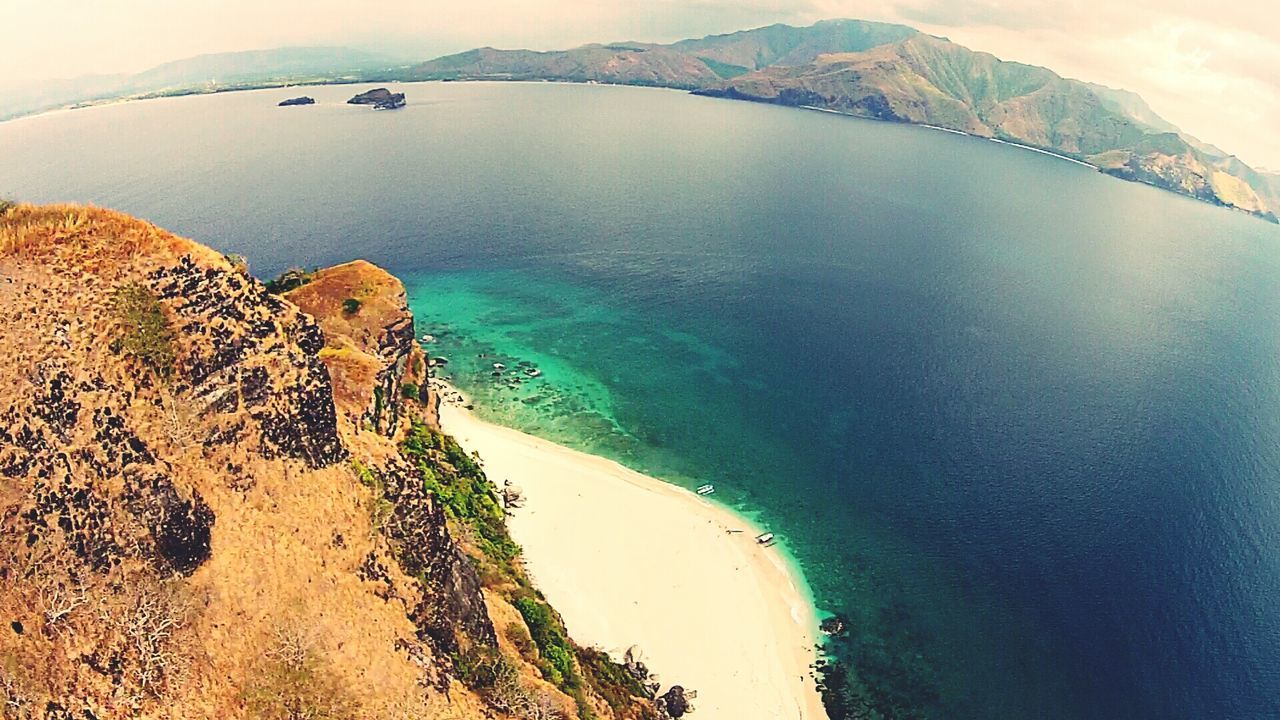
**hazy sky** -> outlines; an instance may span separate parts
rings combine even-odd
[[[0,0],[0,77],[21,81],[140,70],[165,61],[202,53],[308,44],[345,44],[368,48],[383,46],[398,55],[427,57],[481,45],[551,49],[598,41],[629,40],[665,41],[780,22],[807,24],[820,19],[844,17],[901,22],[1007,59],[1047,66],[1064,75],[1135,90],[1172,123],[1255,164],[1280,169],[1280,3],[1275,0],[1106,0],[468,0],[31,0]]]

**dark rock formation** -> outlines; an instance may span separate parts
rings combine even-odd
[[[374,427],[388,436],[394,436],[400,425],[403,407],[401,388],[411,359],[418,347],[415,340],[414,321],[412,316],[406,313],[404,317],[385,328],[379,341],[378,354],[386,364],[376,375],[376,391],[379,401],[370,410],[369,420]],[[384,423],[383,415],[387,416]]]
[[[371,105],[376,109],[396,109],[405,106],[405,95],[401,93],[393,93],[385,88],[378,88],[357,95],[348,100],[348,104],[358,104]]]
[[[280,107],[309,105],[315,104],[315,100],[313,98],[306,96],[299,97],[282,100],[278,105]]]
[[[677,719],[682,717],[692,710],[688,696],[682,686],[674,685],[656,701],[658,705],[672,718]]]
[[[833,636],[842,636],[848,631],[848,621],[843,615],[835,615],[821,620],[820,627],[821,632]]]
[[[260,427],[260,442],[265,456],[299,458],[315,469],[333,464],[347,456],[337,435],[337,423],[328,371],[317,355],[324,346],[324,337],[314,319],[290,308],[256,282],[236,272],[198,266],[187,256],[177,266],[159,269],[149,277],[160,300],[168,302],[178,321],[176,329],[195,346],[183,363],[194,395],[211,403],[228,403],[233,410],[240,402]]]
[[[484,603],[480,581],[473,565],[454,541],[449,531],[443,507],[425,487],[420,473],[406,462],[395,460],[377,472],[384,497],[393,507],[393,520],[387,524],[386,532],[399,548],[397,556],[403,572],[422,581],[423,599],[411,614],[424,639],[444,654],[456,652],[461,646],[479,644],[496,648],[496,634]]]

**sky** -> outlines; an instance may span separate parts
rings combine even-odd
[[[1280,171],[1280,4],[1274,0],[919,0],[378,0],[0,0],[0,76],[7,84],[100,73],[136,72],[163,62],[204,53],[304,45],[350,45],[419,60],[483,45],[555,50],[591,42],[633,40],[662,42],[783,22],[798,25],[840,17],[903,23],[1005,59],[1046,66],[1064,75],[1139,92],[1157,112],[1187,132],[1238,155],[1246,162]]]

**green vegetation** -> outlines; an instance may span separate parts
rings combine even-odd
[[[266,290],[273,294],[283,294],[309,283],[313,280],[316,270],[308,271],[302,268],[295,267],[285,271],[276,278],[265,283]]]
[[[413,400],[420,400],[420,389],[418,385],[414,383],[406,382],[401,384],[401,394],[404,399]]]
[[[523,658],[531,661],[536,659],[536,647],[525,625],[515,621],[511,621],[504,630],[504,634],[507,638],[517,650]]]
[[[141,283],[131,283],[117,287],[111,302],[112,311],[123,327],[122,335],[112,343],[114,349],[138,360],[163,378],[167,378],[172,374],[175,362],[174,335],[158,299]]]
[[[10,209],[16,206],[16,204],[14,201],[0,198],[0,215],[7,213]]]
[[[232,266],[235,270],[245,276],[249,276],[249,266],[248,259],[243,255],[236,253],[228,253],[223,256]]]
[[[352,315],[356,313],[360,310],[362,304],[361,301],[355,298],[348,298],[342,301],[343,314]]]
[[[541,669],[550,681],[559,686],[578,687],[580,683],[573,661],[574,652],[563,626],[547,604],[531,596],[517,597],[513,604],[522,616],[546,666]]]
[[[750,72],[750,69],[746,67],[722,62],[706,57],[701,57],[697,58],[704,63],[719,77],[723,79],[730,79]]]
[[[425,488],[439,499],[451,519],[465,526],[490,567],[498,570],[500,576],[520,584],[513,561],[520,555],[520,547],[510,538],[505,525],[505,515],[496,494],[475,459],[468,455],[454,439],[435,430],[420,422],[414,422],[402,446],[403,453],[416,463],[422,475]]]
[[[513,663],[496,648],[477,646],[453,655],[453,664],[458,679],[472,689],[483,691],[492,689],[500,678],[515,670]]]
[[[616,663],[603,651],[592,648],[579,648],[577,654],[582,673],[594,690],[615,710],[621,710],[631,705],[631,697],[649,697],[649,690],[624,667]]]
[[[575,647],[569,639],[562,621],[546,603],[533,595],[532,591],[526,590],[524,594],[514,598],[513,604],[520,613],[539,652],[540,660],[536,663],[545,678],[575,699],[580,720],[590,720],[594,716],[586,699],[583,680],[575,663]]]
[[[506,531],[505,514],[495,490],[474,457],[467,454],[453,438],[416,421],[401,446],[402,455],[417,466],[426,489],[439,500],[451,522],[457,525],[485,586],[497,590],[517,609],[525,623],[511,622],[503,632],[524,658],[537,666],[545,679],[576,700],[580,720],[595,718],[586,697],[588,687],[616,709],[636,708],[634,697],[649,697],[646,689],[622,667],[612,662],[602,651],[578,648],[571,640],[561,619],[532,586],[518,560],[521,550]],[[495,682],[498,688],[511,685],[501,680],[506,659],[476,648],[454,659],[469,685],[489,694],[498,703],[515,690],[490,691],[486,683]],[[356,463],[356,472],[363,482],[377,488],[376,474]],[[640,717],[647,717],[642,708]]]

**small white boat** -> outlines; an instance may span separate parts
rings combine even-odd
[[[755,540],[759,544],[768,546],[773,543],[775,539],[774,533],[770,532],[766,532],[756,536]]]
[[[493,363],[493,368],[498,371],[502,371],[506,369],[505,364],[501,363]]]
[[[715,491],[714,485],[710,484],[706,484],[699,486],[696,490],[696,494],[703,496],[713,494]]]

